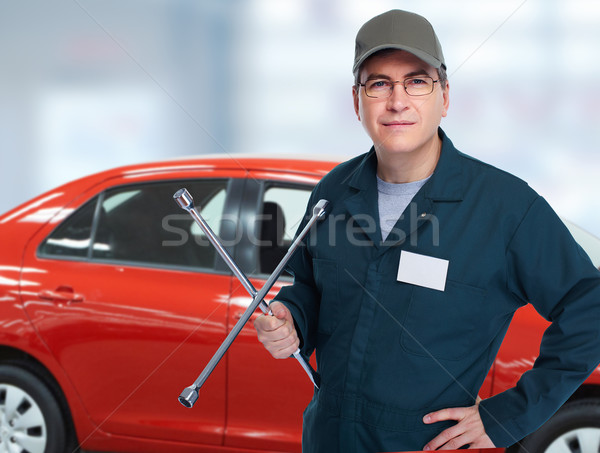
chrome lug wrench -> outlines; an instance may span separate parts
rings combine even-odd
[[[207,236],[209,240],[244,287],[253,298],[252,302],[245,311],[194,383],[183,390],[179,397],[180,404],[191,409],[199,397],[198,392],[258,306],[266,314],[272,314],[264,298],[282,273],[285,266],[303,239],[317,221],[325,216],[325,210],[329,202],[321,199],[313,208],[311,218],[296,238],[281,261],[263,286],[258,292],[243,272],[234,261],[210,227],[195,208],[192,197],[187,190],[184,188],[177,191],[173,196],[178,205],[190,213],[194,220]],[[317,389],[320,384],[320,376],[302,356],[298,348],[293,354],[307,374]]]

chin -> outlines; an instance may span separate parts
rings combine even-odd
[[[396,140],[389,140],[380,144],[377,148],[379,151],[387,155],[403,154],[407,154],[412,152],[417,149],[417,145],[414,143],[406,139],[402,140],[394,139]]]

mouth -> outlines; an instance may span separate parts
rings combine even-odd
[[[410,126],[415,124],[415,122],[407,121],[391,121],[389,122],[382,122],[382,125],[388,127],[405,127]]]

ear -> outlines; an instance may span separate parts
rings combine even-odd
[[[449,82],[447,81],[444,89],[442,93],[443,99],[443,104],[442,117],[446,117],[449,106]]]
[[[352,91],[353,101],[355,113],[356,114],[359,121],[361,121],[359,105],[360,100],[359,99],[360,90],[360,86],[353,85],[352,87]]]

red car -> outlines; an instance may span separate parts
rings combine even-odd
[[[189,215],[174,204],[173,193],[184,186],[191,192],[199,209],[256,288],[260,288],[290,244],[313,187],[338,161],[264,157],[242,157],[237,155],[168,161],[125,167],[82,178],[44,194],[0,217],[0,451],[39,453],[71,451],[78,445],[87,450],[131,452],[300,451],[302,412],[312,395],[312,385],[295,360],[274,361],[258,341],[251,323],[246,326],[200,391],[200,398],[192,410],[178,403],[179,392],[195,380],[251,300]],[[582,451],[592,441],[596,453],[600,444],[600,368],[548,424],[530,437],[527,452]],[[499,355],[480,392],[482,399],[510,387],[534,361],[546,322],[528,306],[517,313]],[[284,274],[269,295],[292,279]],[[553,450],[555,439],[570,448]]]

